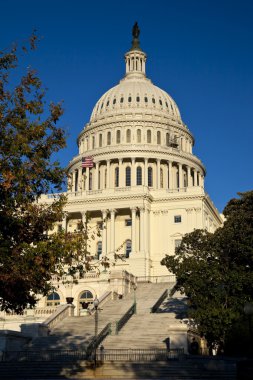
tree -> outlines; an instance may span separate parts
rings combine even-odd
[[[87,233],[84,229],[74,236],[64,232],[48,234],[56,222],[62,220],[64,215],[63,208],[67,199],[63,196],[57,196],[51,205],[41,205],[37,201],[40,196],[51,191],[60,191],[64,183],[65,171],[58,162],[52,160],[52,156],[66,145],[66,136],[64,130],[57,125],[63,112],[62,103],[52,103],[48,105],[45,99],[45,91],[37,73],[29,67],[17,82],[13,84],[14,73],[19,69],[20,57],[21,53],[26,57],[28,52],[36,48],[37,37],[34,33],[30,40],[29,47],[22,47],[21,52],[16,47],[4,52],[0,52],[0,309],[20,313],[28,306],[33,307],[36,303],[38,295],[46,295],[50,289],[50,280],[52,275],[57,274],[60,278],[67,271],[73,273],[77,270],[86,271],[91,267],[88,258],[87,246],[84,242],[87,237]]]
[[[173,272],[177,279],[174,291],[179,290],[188,297],[189,309],[189,317],[193,319],[200,332],[204,333],[210,346],[216,343],[220,344],[226,342],[232,328],[242,317],[244,303],[253,301],[253,191],[239,194],[239,199],[233,199],[229,202],[224,210],[226,220],[223,227],[217,229],[213,235],[204,230],[196,230],[184,236],[180,245],[176,250],[175,256],[166,256],[162,261],[162,265],[166,265],[169,271]]]

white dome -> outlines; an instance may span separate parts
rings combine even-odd
[[[132,49],[125,54],[126,74],[119,84],[108,91],[99,99],[94,108],[90,119],[90,123],[116,115],[118,116],[129,114],[150,114],[164,117],[172,119],[182,124],[179,110],[173,99],[164,91],[152,83],[150,79],[146,78],[146,61],[147,57],[145,53],[140,49],[138,40],[134,40]]]
[[[126,77],[120,81],[120,83],[106,92],[97,102],[93,110],[90,121],[93,122],[108,116],[130,113],[150,113],[151,110],[153,114],[163,114],[163,116],[181,121],[180,112],[175,102],[170,95],[155,85],[143,75],[137,74],[135,75],[126,75]]]

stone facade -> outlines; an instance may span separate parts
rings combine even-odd
[[[90,217],[89,224],[94,227],[99,226],[102,235],[91,241],[91,252],[95,261],[105,255],[113,259],[115,250],[121,247],[118,252],[124,260],[118,260],[113,270],[120,271],[139,277],[155,277],[168,275],[167,269],[159,264],[166,254],[173,255],[184,234],[192,231],[197,228],[204,228],[212,232],[222,224],[222,219],[204,189],[205,168],[200,159],[193,154],[194,138],[182,120],[176,103],[167,93],[154,85],[146,76],[146,54],[139,48],[133,48],[125,54],[126,73],[124,78],[114,87],[108,91],[99,99],[94,108],[90,120],[78,136],[78,155],[71,160],[68,166],[68,202],[65,208],[66,218],[54,228],[63,228],[67,231],[77,231],[79,221],[84,221],[88,212]],[[111,288],[109,280],[111,273],[101,273],[91,272],[76,285],[66,286],[61,283],[57,283],[59,302],[64,304],[66,297],[73,297],[77,316],[80,309],[80,297],[86,290],[88,298],[99,297]],[[44,195],[39,202],[46,203],[52,202],[53,195]],[[86,157],[91,157],[92,167],[83,167],[82,162]],[[48,306],[48,300],[43,299],[38,303],[41,308]]]

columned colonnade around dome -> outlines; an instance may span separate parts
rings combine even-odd
[[[140,186],[144,186],[155,189],[166,189],[170,190],[186,188],[196,186],[204,187],[204,176],[200,172],[188,165],[170,160],[157,158],[158,159],[138,158],[118,158],[120,159],[103,160],[95,162],[94,168],[84,168],[80,167],[72,172],[69,176],[68,190],[73,193],[86,191],[99,190]]]

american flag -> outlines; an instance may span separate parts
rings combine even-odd
[[[92,168],[94,164],[93,162],[93,158],[92,156],[88,156],[86,157],[82,157],[82,167],[85,168],[87,167]]]

